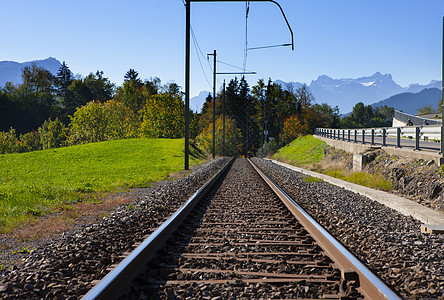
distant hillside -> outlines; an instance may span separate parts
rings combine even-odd
[[[4,86],[6,82],[12,82],[17,85],[23,83],[22,78],[22,69],[27,66],[31,66],[34,62],[39,66],[44,68],[50,71],[54,75],[56,75],[61,65],[60,61],[54,58],[50,57],[43,60],[37,60],[26,62],[21,63],[10,61],[0,61],[0,87]]]
[[[384,100],[371,104],[371,106],[375,107],[387,105],[403,112],[411,114],[416,114],[418,109],[426,105],[430,105],[437,110],[438,102],[441,98],[442,94],[441,90],[437,88],[428,88],[416,93],[412,93],[410,92],[398,94],[390,97]]]

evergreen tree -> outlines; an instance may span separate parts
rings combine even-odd
[[[63,99],[66,95],[68,88],[71,84],[73,80],[72,73],[69,68],[66,64],[64,60],[61,66],[58,71],[56,78],[56,85],[58,90],[57,91],[58,95],[62,98],[61,102],[63,102]]]
[[[141,80],[139,79],[138,78],[138,74],[139,76],[138,72],[133,69],[129,69],[129,71],[127,71],[127,72],[124,76],[124,81],[137,80]]]

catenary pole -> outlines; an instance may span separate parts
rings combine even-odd
[[[224,79],[223,86],[223,136],[222,151],[222,155],[225,156],[225,116],[226,112],[225,101],[225,81]]]
[[[186,47],[185,60],[185,112],[184,110],[185,118],[185,156],[184,169],[189,171],[189,117],[190,83],[190,8],[190,4],[191,6],[190,0],[185,0],[186,12],[186,42],[185,49]]]
[[[213,145],[212,150],[212,157],[214,160],[215,156],[215,122],[216,100],[216,54],[216,50],[214,50],[213,54],[207,54],[213,56],[213,126],[212,143]]]
[[[442,99],[441,97],[442,105],[441,107],[442,111],[442,117],[441,136],[441,144],[440,151],[443,156],[444,156],[444,15],[443,18],[443,22],[442,41]]]

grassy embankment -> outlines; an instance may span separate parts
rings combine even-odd
[[[352,172],[352,170],[346,170],[343,163],[335,162],[324,155],[324,149],[328,147],[326,143],[309,135],[295,139],[290,145],[289,145],[279,150],[273,157],[275,159],[318,172],[337,178],[372,188],[387,190],[391,190],[392,186],[390,182],[382,177],[380,174],[371,174],[364,172]]]
[[[154,182],[167,179],[170,173],[183,170],[184,158],[184,140],[158,139],[131,139],[96,143],[18,154],[12,154],[0,155],[0,232],[5,232],[24,221],[66,208],[73,204],[83,202],[100,202],[107,193],[127,190],[136,187],[145,187]],[[203,159],[190,156],[190,165],[196,165]]]

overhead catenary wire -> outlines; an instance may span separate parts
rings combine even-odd
[[[217,62],[231,67],[241,70],[245,72],[246,71],[250,72],[252,71],[242,68],[244,67],[239,67],[225,62],[218,60],[217,61]]]

